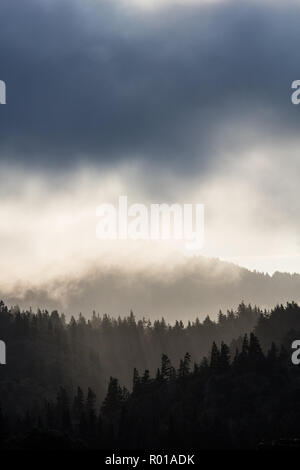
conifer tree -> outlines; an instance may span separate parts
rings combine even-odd
[[[223,371],[227,371],[230,366],[230,351],[228,346],[223,342],[221,343],[220,360],[220,369]]]
[[[255,333],[250,333],[249,353],[249,357],[250,361],[258,363],[257,362],[263,361],[264,357],[258,338],[253,334]]]
[[[133,376],[133,392],[137,392],[140,384],[140,378],[138,370],[135,368],[134,367]]]
[[[82,414],[84,411],[84,395],[82,390],[79,386],[77,389],[77,392],[74,398],[73,405],[73,413],[75,417],[75,418],[80,419]]]
[[[142,379],[142,383],[145,384],[147,384],[149,382],[150,378],[150,373],[148,369],[147,368],[144,372]]]
[[[213,372],[218,372],[220,368],[220,353],[218,348],[215,342],[214,341],[212,346],[211,353],[210,367]]]
[[[173,372],[171,362],[167,355],[165,354],[163,354],[161,360],[161,376],[163,380],[170,380],[171,376],[172,378]]]

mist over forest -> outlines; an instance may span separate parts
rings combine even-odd
[[[249,270],[233,264],[215,259],[197,258],[183,260],[178,266],[161,264],[138,270],[110,267],[89,270],[85,275],[64,277],[36,286],[26,283],[15,285],[11,293],[0,291],[1,296],[8,305],[18,305],[22,308],[43,308],[62,311],[69,317],[81,313],[90,318],[93,311],[100,314],[108,314],[115,317],[125,317],[132,309],[138,318],[158,319],[162,317],[169,321],[181,320],[185,322],[198,317],[203,320],[208,313],[214,318],[220,308],[225,310],[233,308],[241,301],[259,305],[263,308],[269,308],[276,304],[285,303],[291,299],[300,302],[300,275],[276,272],[272,275]]]
[[[94,314],[88,321],[82,314],[76,319],[72,316],[69,321],[55,310],[22,311],[17,307],[10,309],[0,301],[0,326],[2,337],[9,346],[9,359],[1,371],[0,394],[0,449],[76,449],[143,448],[154,445],[158,448],[179,445],[183,448],[196,445],[201,448],[253,448],[275,439],[297,437],[298,401],[294,401],[299,385],[299,369],[291,364],[291,345],[293,340],[300,337],[300,307],[294,302],[277,306],[268,311],[241,302],[236,309],[225,312],[219,311],[215,322],[208,315],[202,322],[197,318],[185,326],[181,320],[169,325],[163,318],[159,321],[137,320],[133,313],[122,319]]]

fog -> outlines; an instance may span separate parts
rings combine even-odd
[[[181,177],[148,169],[152,181],[144,180],[145,168],[137,165],[120,165],[115,169],[88,167],[79,167],[69,172],[54,173],[28,172],[22,167],[3,167],[1,174],[0,226],[1,240],[1,295],[9,303],[18,303],[25,307],[36,306],[61,309],[69,314],[81,311],[89,315],[93,310],[114,315],[126,315],[131,308],[140,316],[179,318],[185,319],[216,313],[219,307],[230,308],[242,300],[267,306],[297,298],[298,280],[271,283],[268,278],[252,274],[229,263],[219,263],[216,258],[249,268],[271,274],[279,270],[293,273],[299,271],[298,240],[298,222],[294,215],[299,208],[293,197],[297,188],[296,176],[298,165],[296,157],[296,142],[284,152],[289,155],[290,167],[283,179],[280,164],[281,148],[264,147],[246,152],[238,162],[230,155],[222,155],[227,161],[226,173],[217,171],[203,181],[201,174]],[[147,241],[119,240],[103,241],[96,238],[96,207],[102,203],[117,204],[119,195],[127,195],[129,203],[181,203],[203,203],[205,207],[205,244],[201,252],[191,258],[186,256],[184,241]]]
[[[272,275],[278,270],[289,273],[300,272],[299,234],[299,109],[291,103],[291,82],[297,78],[298,2],[191,1],[171,0],[36,1],[3,0],[0,28],[2,78],[7,84],[7,104],[0,109],[0,254],[1,258],[0,291],[7,301],[61,308],[67,311],[101,309],[114,315],[134,307],[143,315],[180,314],[185,317],[220,306],[230,307],[243,298],[268,304],[267,292],[248,290],[235,283],[249,274],[231,265],[208,261],[213,258]],[[129,203],[205,204],[205,245],[195,259],[187,258],[183,241],[100,241],[96,236],[96,208],[102,203],[116,204],[120,195],[127,195]],[[217,287],[203,293],[196,276],[210,277],[218,265],[217,286],[226,283],[228,294],[216,295]],[[293,290],[279,290],[272,303],[295,295]],[[193,263],[199,261],[196,272]]]

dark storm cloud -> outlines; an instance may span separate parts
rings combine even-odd
[[[152,164],[164,162],[175,170],[186,168],[194,170],[196,163],[202,171],[207,171],[221,155],[221,151],[236,149],[253,139],[252,129],[259,130],[254,139],[271,141],[281,133],[297,133],[300,117],[300,110],[290,103],[290,85],[293,80],[300,78],[298,51],[300,32],[298,22],[300,6],[293,2],[282,5],[277,2],[222,2],[218,4],[177,7],[172,6],[150,13],[125,9],[114,1],[89,2],[42,0],[2,0],[0,23],[0,78],[7,82],[7,106],[0,106],[0,154],[2,161],[12,161],[43,166],[64,166],[82,160],[104,164],[114,164],[134,157]],[[250,128],[240,143],[239,129],[244,125]]]

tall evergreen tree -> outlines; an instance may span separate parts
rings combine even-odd
[[[213,342],[210,358],[210,369],[214,372],[218,372],[220,369],[220,352],[215,342]]]
[[[229,369],[230,365],[230,350],[228,346],[223,342],[221,343],[220,360],[220,369],[223,371],[225,371]]]

